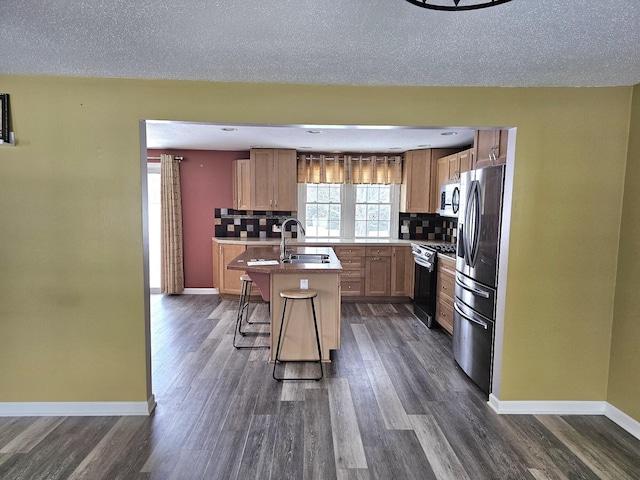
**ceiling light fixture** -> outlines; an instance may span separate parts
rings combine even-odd
[[[230,132],[237,131],[237,128],[229,127],[225,127],[220,129],[223,131]]]
[[[428,9],[444,11],[455,11],[472,10],[495,6],[509,2],[511,0],[433,0],[429,1],[425,0],[405,0],[414,5]]]
[[[308,130],[307,133],[312,134],[318,134],[323,133],[319,130]]]

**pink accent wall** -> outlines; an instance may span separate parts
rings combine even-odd
[[[233,208],[232,173],[232,160],[249,157],[249,151],[158,150],[148,150],[148,156],[155,157],[163,153],[185,157],[180,165],[183,217],[185,288],[213,288],[212,241],[214,234],[214,208]]]

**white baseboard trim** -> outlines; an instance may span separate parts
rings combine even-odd
[[[488,404],[499,414],[546,414],[569,415],[575,414],[582,415],[601,415],[605,414],[605,402],[597,401],[501,401],[490,393]]]
[[[183,294],[199,295],[200,294],[204,295],[217,294],[219,293],[218,289],[214,288],[185,288],[182,293]]]
[[[495,395],[490,394],[488,403],[491,408],[499,414],[527,414],[532,415],[539,414],[562,415],[604,415],[612,421],[635,437],[640,439],[640,423],[609,403],[604,401],[500,401]]]
[[[156,406],[155,397],[152,395],[147,402],[0,402],[0,417],[47,416],[149,416]]]
[[[631,417],[612,405],[607,402],[605,408],[605,414],[608,418],[635,437],[640,439],[640,423]]]

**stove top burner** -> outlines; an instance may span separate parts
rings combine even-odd
[[[423,246],[426,248],[433,250],[440,253],[455,253],[457,249],[456,245],[454,244],[424,244]]]

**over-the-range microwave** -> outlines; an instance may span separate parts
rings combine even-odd
[[[458,217],[460,197],[460,184],[455,183],[453,184],[446,184],[441,187],[440,204],[440,209],[439,213],[441,216],[452,217]]]

